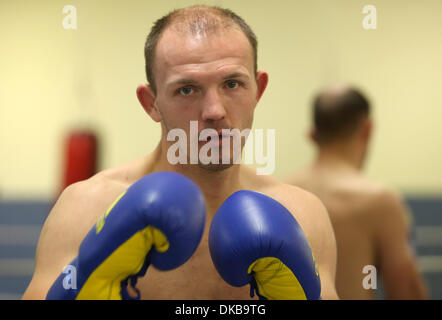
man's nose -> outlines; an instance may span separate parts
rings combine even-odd
[[[208,90],[206,94],[203,102],[202,119],[204,121],[208,121],[212,120],[213,121],[221,120],[226,116],[226,111],[224,107],[222,98],[220,94],[216,88],[212,90]]]

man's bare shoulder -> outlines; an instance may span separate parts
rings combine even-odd
[[[312,211],[316,212],[318,207],[322,207],[322,203],[317,196],[312,193],[311,192],[300,187],[282,182],[281,182],[274,186],[274,191],[283,199],[287,206],[298,211],[308,212]]]
[[[73,239],[82,238],[103,212],[115,198],[125,190],[125,185],[117,180],[110,178],[105,172],[101,172],[88,179],[70,185],[63,191],[52,209],[43,227],[42,232],[41,239],[62,237],[65,239]]]
[[[370,195],[371,199],[371,203],[370,207],[373,217],[379,221],[384,221],[385,223],[396,224],[401,223],[399,224],[405,225],[407,229],[411,226],[412,222],[412,217],[411,213],[408,208],[404,199],[400,192],[390,187],[380,185],[378,189]]]
[[[77,206],[89,206],[95,202],[99,202],[115,195],[115,192],[123,192],[129,184],[127,177],[127,172],[128,170],[127,165],[122,165],[117,167],[106,169],[97,173],[89,179],[83,180],[72,184],[65,189],[61,195],[57,203],[62,205],[67,204],[74,204]]]
[[[279,202],[288,209],[306,231],[309,230],[316,229],[320,226],[319,221],[323,221],[328,225],[329,219],[326,209],[323,204],[316,195],[300,187],[292,185],[282,182],[271,176],[262,175],[264,176],[256,176],[252,189],[263,193],[271,197]]]
[[[88,179],[70,185],[62,192],[48,216],[42,229],[37,250],[37,260],[39,260],[41,253],[44,258],[47,252],[64,252],[68,255],[75,253],[80,242],[97,220],[120,194],[126,190],[128,185],[112,176],[111,170],[105,170]]]
[[[299,219],[303,227],[307,230],[318,230],[318,228],[329,228],[329,219],[326,208],[320,199],[312,193],[300,187],[280,182],[276,186],[276,183],[272,191],[273,197],[278,199],[297,219]]]
[[[52,242],[53,239],[65,239],[57,243],[62,244],[66,242],[66,245],[77,244],[77,240],[82,239],[89,229],[106,210],[118,196],[126,190],[130,184],[130,179],[125,179],[132,165],[130,164],[124,164],[119,166],[101,171],[88,179],[71,184],[61,193],[44,224],[42,231],[41,238],[42,242]]]
[[[355,174],[348,178],[343,181],[343,185],[348,192],[354,191],[355,195],[359,194],[362,196],[373,197],[377,197],[383,194],[388,189],[385,185],[367,177],[361,174]]]
[[[412,217],[406,205],[404,200],[399,191],[382,183],[373,180],[361,175],[360,177],[355,177],[353,181],[348,181],[344,188],[340,189],[341,193],[338,193],[340,201],[337,203],[342,203],[341,208],[345,208],[347,213],[355,218],[366,222],[367,227],[371,226],[373,231],[379,229],[382,225],[381,220],[384,224],[404,224],[408,226],[412,223]],[[352,198],[352,202],[347,200]]]
[[[247,174],[247,182],[245,187],[266,194],[283,204],[288,210],[301,211],[310,210],[311,208],[322,204],[320,200],[312,193],[300,187],[283,182],[270,175],[257,175],[253,169],[248,168],[246,172]]]
[[[98,173],[89,179],[76,183],[68,188],[72,189],[68,191],[68,197],[76,202],[86,206],[99,207],[100,204],[107,205],[111,199],[115,198],[127,189],[130,184],[115,172],[111,172],[116,169],[109,169]]]
[[[310,179],[311,181],[310,175],[311,177],[311,168],[309,167],[303,167],[293,172],[289,175],[283,179],[283,182],[287,183],[287,184],[300,186],[305,185]]]
[[[96,201],[101,202],[102,199],[107,203],[109,197],[113,199],[148,172],[145,171],[146,156],[103,170],[97,173],[90,178],[73,184],[65,189],[60,198],[63,202],[71,200],[75,200],[76,203],[89,203],[92,201]]]
[[[285,181],[289,184],[300,187],[316,195],[328,206],[333,207],[344,202],[346,207],[351,207],[352,212],[358,211],[362,212],[364,208],[370,208],[374,205],[377,205],[379,201],[382,203],[390,201],[399,196],[385,185],[367,177],[359,172],[351,170],[345,171],[322,170],[318,171],[311,168],[304,168],[288,177]],[[352,202],[347,200],[352,198]]]
[[[361,176],[353,179],[353,181],[348,181],[346,192],[362,203],[360,204],[369,210],[363,210],[366,211],[373,212],[373,210],[378,211],[383,211],[387,210],[393,206],[403,206],[403,199],[399,192],[391,187],[361,175]]]
[[[111,182],[127,184],[132,184],[143,176],[149,173],[149,164],[152,156],[148,155],[128,162],[123,163],[114,167],[106,169],[98,173],[92,177],[92,182]]]

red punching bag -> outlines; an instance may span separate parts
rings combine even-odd
[[[71,184],[79,181],[87,179],[94,175],[97,171],[98,151],[98,140],[94,132],[89,130],[77,130],[68,134],[65,144],[65,160],[62,191]]]

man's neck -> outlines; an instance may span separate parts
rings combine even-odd
[[[196,164],[180,164],[172,165],[167,159],[167,152],[160,143],[150,156],[151,165],[149,167],[149,172],[166,171],[170,171],[182,174],[193,180],[200,188],[209,206],[213,205],[214,206],[220,205],[226,198],[234,192],[241,189],[240,173],[241,165],[237,164],[223,170],[218,171],[214,171],[203,168]]]
[[[362,168],[362,156],[360,151],[355,148],[348,145],[337,145],[333,146],[320,147],[318,155],[314,166],[321,167],[329,167],[339,169],[347,169],[353,171],[360,171]]]

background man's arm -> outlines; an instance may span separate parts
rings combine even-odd
[[[427,299],[428,295],[426,286],[419,272],[415,257],[408,240],[410,226],[406,208],[401,198],[395,193],[388,191],[384,191],[377,201],[377,205],[376,212],[372,213],[377,216],[376,244],[378,252],[378,262],[385,289],[385,294],[387,299]]]

